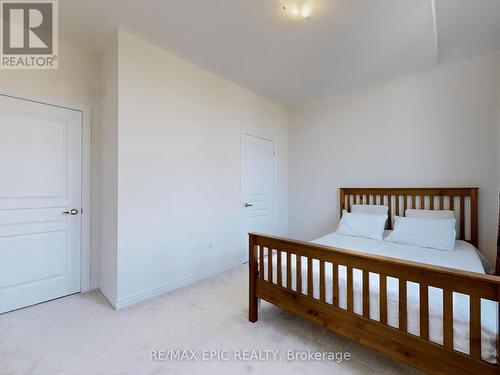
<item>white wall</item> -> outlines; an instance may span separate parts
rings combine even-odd
[[[496,90],[496,97],[495,104],[497,112],[496,124],[497,136],[496,150],[497,162],[498,169],[496,174],[497,176],[497,189],[500,193],[500,51],[494,55],[495,61],[495,66],[496,72],[495,78]]]
[[[92,130],[91,181],[92,185],[91,190],[91,228],[90,279],[91,287],[96,288],[99,270],[99,232],[100,226],[99,201],[99,178],[100,170],[99,166],[100,160],[99,133],[98,118],[96,108],[96,89],[98,66],[95,56],[69,41],[65,40],[59,40],[59,69],[55,70],[0,70],[0,88],[14,90],[22,94],[45,96],[91,106],[92,114]]]
[[[100,61],[100,90],[99,111],[100,131],[99,135],[100,145],[101,168],[99,178],[99,185],[101,200],[99,215],[101,220],[100,253],[99,260],[100,264],[99,289],[114,306],[117,294],[117,212],[118,132],[118,46],[117,33],[115,33],[104,47]]]
[[[19,90],[29,94],[47,96],[82,104],[94,105],[95,87],[97,80],[97,73],[98,65],[94,55],[87,52],[74,43],[66,40],[59,40],[59,68],[56,70],[0,70],[0,83],[1,87]]]
[[[264,99],[130,34],[120,31],[118,54],[118,113],[118,308],[236,265],[240,263],[240,139],[242,131],[276,140],[279,166],[278,186],[279,192],[278,212],[279,233],[287,235],[287,110]],[[208,251],[208,243],[212,239],[215,243],[215,251]]]
[[[393,187],[480,186],[480,248],[492,261],[496,252],[497,194],[496,186],[499,166],[495,161],[495,153],[499,146],[495,133],[496,110],[494,76],[494,55],[489,55],[441,67],[425,73],[385,83],[293,109],[290,113],[289,143],[290,233],[292,237],[309,240],[334,230],[338,222],[338,187]]]
[[[500,51],[495,54],[496,78],[495,82],[496,84],[496,98],[495,105],[497,110],[496,127],[496,156],[497,164],[496,177],[497,175],[496,185],[497,197],[500,193]],[[499,211],[497,228],[500,232],[500,198],[497,202],[497,211]],[[500,233],[497,234],[500,236]]]

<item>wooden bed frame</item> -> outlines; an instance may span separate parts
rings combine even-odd
[[[500,374],[500,366],[481,360],[481,298],[500,302],[500,277],[475,273],[361,253],[305,242],[255,233],[249,233],[249,321],[256,322],[258,318],[258,299],[262,299],[362,344],[384,353],[393,358],[432,374]],[[478,247],[478,188],[340,188],[340,213],[344,209],[350,212],[351,204],[387,204],[390,208],[388,229],[392,229],[393,215],[404,215],[405,208],[426,208],[438,210],[449,209],[454,210],[457,218],[458,237]],[[470,296],[470,350],[469,355],[453,350],[453,291]],[[443,289],[443,345],[429,341],[428,286]],[[406,289],[408,281],[420,284],[420,335],[416,336],[407,332],[407,296]],[[399,278],[399,328],[393,328],[387,324],[387,277]],[[296,259],[307,258],[307,290],[305,294],[292,290],[291,254],[296,254]],[[369,319],[369,272],[380,274],[380,321]],[[353,312],[353,269],[362,270],[363,311],[361,316]],[[337,278],[339,265],[345,266],[347,271],[347,310],[338,306],[339,287]],[[333,303],[327,303],[325,296],[325,262],[333,263]],[[313,260],[319,261],[319,299],[313,298]],[[264,258],[268,251],[278,255],[274,281],[273,276],[272,256],[268,257],[267,280],[259,269],[264,270]],[[302,291],[301,262],[296,261],[296,290]],[[286,273],[282,271],[282,253],[287,261]],[[496,358],[500,358],[500,348]],[[497,336],[497,349],[500,342]]]

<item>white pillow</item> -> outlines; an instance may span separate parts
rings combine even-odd
[[[426,218],[447,219],[451,219],[455,218],[455,214],[454,211],[448,210],[437,210],[417,209],[406,209],[405,214],[406,217],[415,217]]]
[[[354,204],[352,207],[351,212],[354,213],[375,214],[388,214],[388,206],[386,205],[362,205]]]
[[[344,210],[338,227],[335,233],[339,235],[358,237],[363,237],[378,240],[382,240],[383,238],[385,223],[387,219],[387,214],[376,215],[372,214],[350,213]]]
[[[454,249],[456,233],[455,226],[455,219],[440,219],[412,217],[404,217],[394,216],[394,229],[390,235],[384,239],[387,241],[414,246],[451,251]]]

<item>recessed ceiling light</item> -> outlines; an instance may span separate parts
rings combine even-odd
[[[302,20],[310,18],[311,15],[314,9],[314,0],[287,0],[282,6],[283,11],[293,20]]]

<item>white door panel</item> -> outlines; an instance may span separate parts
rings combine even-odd
[[[248,260],[248,232],[257,232],[269,234],[275,234],[276,228],[275,181],[275,157],[274,142],[261,138],[248,135],[244,135],[242,139],[242,248],[242,257],[244,262]]]
[[[81,112],[0,95],[0,313],[74,293],[80,291],[81,235],[81,216],[62,214],[72,208],[81,209],[82,119]]]

